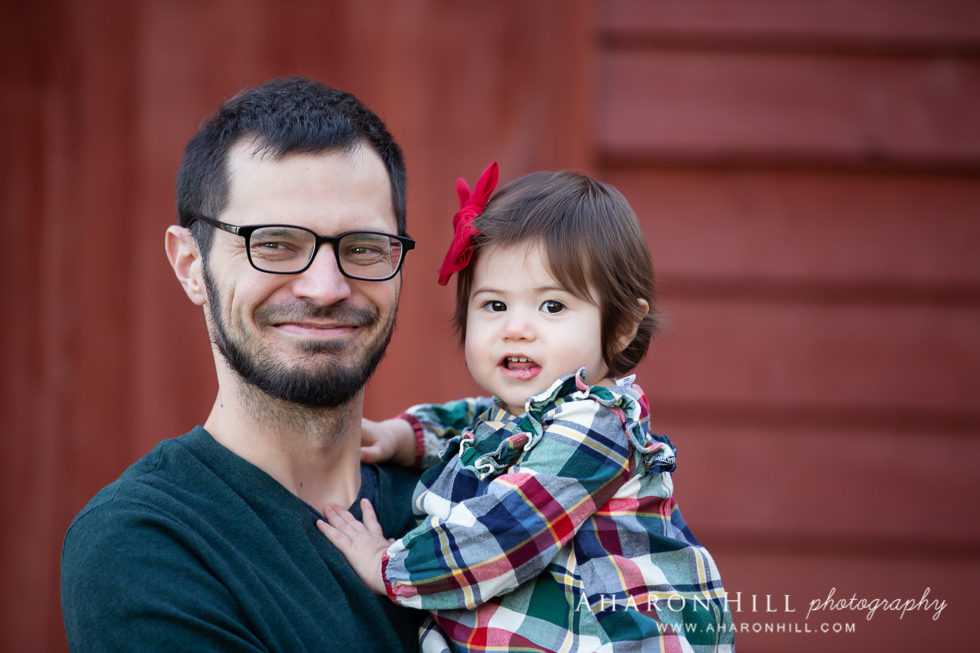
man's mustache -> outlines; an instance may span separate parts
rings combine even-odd
[[[255,321],[260,324],[278,324],[288,322],[301,322],[307,319],[329,320],[346,326],[361,327],[374,324],[379,318],[378,311],[349,304],[347,300],[326,306],[303,300],[299,300],[291,302],[261,307],[255,310],[254,317]]]

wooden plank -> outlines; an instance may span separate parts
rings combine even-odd
[[[17,129],[5,129],[0,136],[0,146],[6,155],[0,167],[0,212],[3,216],[4,232],[10,243],[17,243],[0,262],[0,273],[7,282],[1,285],[0,296],[6,315],[0,326],[0,338],[6,345],[0,368],[0,408],[4,416],[3,436],[4,452],[0,460],[0,514],[7,524],[0,543],[0,647],[4,650],[28,650],[32,639],[20,625],[26,623],[36,632],[48,624],[46,610],[57,589],[47,572],[57,560],[57,494],[49,482],[57,473],[56,442],[39,411],[42,407],[54,413],[63,407],[55,396],[46,407],[39,399],[50,388],[43,372],[43,356],[34,318],[46,312],[42,298],[44,245],[34,228],[42,213],[39,191],[44,169],[38,146],[43,130],[43,118],[37,108],[40,91],[36,84],[16,83],[5,70],[0,119],[4,125],[17,125]],[[34,490],[25,497],[25,486]]]
[[[444,288],[435,285],[436,275],[452,236],[452,216],[458,208],[453,183],[463,175],[471,184],[491,161],[500,161],[500,186],[535,169],[591,168],[593,25],[589,2],[551,2],[494,5],[430,5],[422,12],[413,5],[400,5],[397,16],[386,18],[391,31],[377,35],[377,48],[387,50],[387,64],[372,74],[392,76],[386,87],[365,98],[371,107],[380,107],[406,151],[409,168],[409,230],[419,242],[407,260],[397,328],[387,356],[366,391],[364,412],[371,417],[390,416],[415,403],[454,399],[475,391],[449,324],[455,293],[454,285]]]
[[[75,194],[66,206],[72,213],[53,216],[56,225],[73,229],[73,269],[62,270],[71,280],[71,292],[58,300],[65,302],[73,325],[60,336],[75,338],[70,360],[70,377],[73,382],[70,440],[73,458],[70,483],[72,504],[83,504],[105,484],[104,478],[117,476],[134,461],[126,447],[130,391],[136,375],[129,354],[133,340],[132,295],[125,276],[132,270],[133,216],[137,160],[133,148],[136,118],[137,61],[134,57],[138,10],[131,6],[122,11],[109,3],[92,2],[75,10],[73,49],[62,56],[77,58],[76,76],[65,82],[78,84],[79,94],[67,96],[65,109],[77,112],[79,121],[65,163],[72,172]]]
[[[980,89],[980,62],[970,59],[921,59],[653,51],[629,52],[608,51],[599,58],[596,126],[599,148],[607,161],[729,164],[890,165],[977,170],[980,164]]]
[[[638,215],[648,239],[657,273],[672,287],[672,281],[719,279],[813,284],[893,287],[911,292],[920,287],[935,290],[980,286],[980,178],[921,175],[843,174],[829,172],[692,170],[611,168],[602,177],[622,191]]]
[[[273,75],[268,53],[257,43],[273,45],[278,41],[268,38],[263,3],[236,4],[225,0],[198,2],[183,0],[176,2],[154,2],[142,4],[140,46],[146,54],[139,64],[140,107],[135,119],[134,176],[138,192],[134,198],[134,214],[140,217],[131,224],[133,254],[129,274],[134,291],[131,296],[132,346],[128,353],[134,370],[133,382],[128,389],[133,427],[118,447],[131,463],[144,455],[161,439],[179,436],[204,422],[213,403],[217,388],[212,355],[201,308],[193,305],[181,289],[162,249],[165,229],[176,222],[173,183],[186,142],[193,136],[205,116],[243,87],[258,84]],[[332,32],[324,32],[324,41],[331,41]]]
[[[66,650],[60,610],[59,569],[61,541],[72,511],[66,458],[71,450],[71,377],[66,373],[73,350],[65,329],[73,317],[62,292],[73,290],[63,273],[72,269],[76,223],[61,224],[53,217],[71,191],[71,185],[63,175],[66,152],[62,117],[54,105],[59,92],[50,81],[60,67],[56,47],[66,33],[64,13],[49,2],[22,4],[5,3],[0,11],[0,86],[0,149],[5,155],[0,168],[0,213],[10,246],[0,266],[0,299],[5,311],[0,330],[3,352],[0,368],[0,408],[4,416],[3,437],[4,453],[0,461],[0,517],[6,525],[0,543],[0,650]]]
[[[653,41],[671,40],[702,43],[745,44],[757,45],[769,43],[785,47],[797,47],[803,44],[818,47],[870,47],[947,50],[953,48],[976,50],[980,42],[980,5],[970,0],[865,0],[858,2],[843,0],[787,1],[781,0],[604,0],[599,5],[599,29],[608,37],[618,39],[641,36]]]
[[[684,516],[696,535],[709,534],[736,542],[769,543],[774,546],[833,551],[843,555],[859,554],[867,542],[877,542],[881,555],[909,555],[942,546],[947,551],[980,550],[980,508],[974,498],[980,495],[980,429],[972,435],[931,430],[906,434],[873,429],[826,429],[802,422],[777,428],[699,422],[696,416],[685,420],[660,410],[659,402],[652,400],[651,429],[667,434],[678,448],[678,470],[674,475],[675,493]]]
[[[865,653],[869,651],[969,651],[975,646],[973,589],[980,580],[980,560],[921,556],[902,558],[883,557],[870,547],[862,556],[845,557],[784,552],[774,553],[764,548],[733,551],[709,541],[707,545],[718,565],[732,602],[730,606],[738,632],[735,639],[738,652],[771,653],[790,651],[797,653]],[[869,610],[818,610],[806,618],[811,603],[817,601],[822,607],[833,589],[835,599],[882,599],[921,600],[927,588],[927,601],[945,601],[946,605],[934,620],[938,604],[905,613],[880,609],[868,620]],[[854,624],[854,632],[833,633],[834,623]],[[779,623],[795,626],[782,633],[774,631]],[[811,633],[796,632],[796,624],[802,632],[809,622]],[[826,622],[831,632],[821,634],[820,629]],[[773,632],[765,632],[766,623],[773,624]],[[756,597],[756,608],[752,611],[752,595]],[[772,597],[767,607],[767,595]]]
[[[975,335],[980,332],[980,307],[962,307],[827,305],[757,302],[720,303],[667,298],[663,306],[668,318],[668,330],[638,369],[654,402],[683,406],[735,410],[801,410],[803,414],[826,412],[880,415],[883,421],[889,413],[934,415],[948,421],[959,415],[968,426],[980,418],[980,346]]]

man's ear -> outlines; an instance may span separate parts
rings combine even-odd
[[[636,335],[639,326],[644,316],[649,313],[650,308],[649,304],[645,299],[639,298],[637,302],[642,312],[640,316],[630,323],[624,326],[624,330],[620,335],[617,342],[617,353],[622,351],[632,342]]]
[[[174,225],[167,229],[165,240],[165,247],[168,258],[178,280],[193,303],[200,306],[206,304],[208,299],[203,277],[203,263],[197,243],[189,229]]]

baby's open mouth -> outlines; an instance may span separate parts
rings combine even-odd
[[[505,376],[517,381],[528,381],[536,377],[542,370],[541,366],[532,359],[526,357],[516,356],[509,356],[502,358],[501,367],[503,367]]]

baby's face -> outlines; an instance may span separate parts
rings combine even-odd
[[[468,304],[465,350],[467,366],[474,379],[485,391],[502,399],[511,413],[521,414],[528,398],[546,390],[559,378],[584,366],[587,370],[586,382],[591,385],[608,384],[608,371],[602,356],[600,311],[596,305],[575,296],[561,288],[548,271],[542,250],[537,246],[507,248],[491,248],[481,253],[475,265],[471,295]]]

